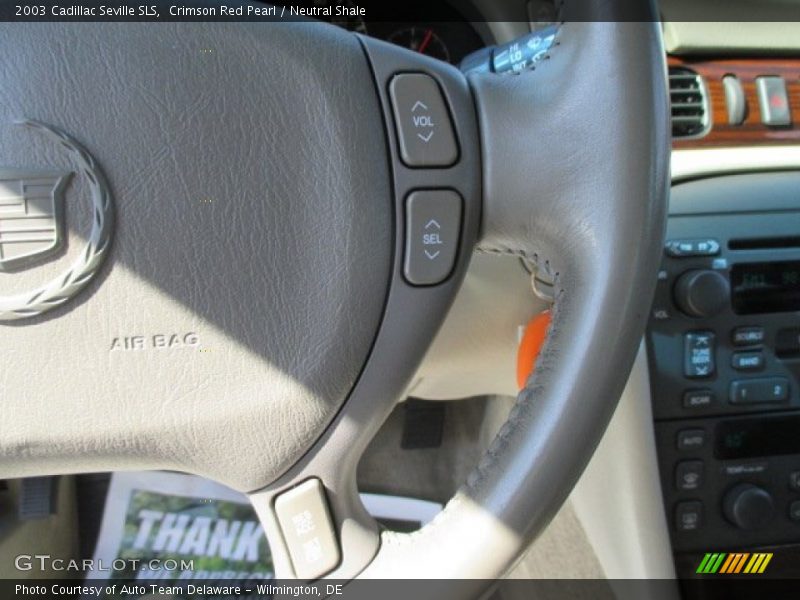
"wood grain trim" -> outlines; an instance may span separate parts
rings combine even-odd
[[[668,56],[668,64],[672,67],[683,66],[694,70],[705,79],[711,105],[712,127],[708,134],[702,138],[673,140],[673,148],[686,148],[778,144],[800,144],[800,58],[776,58],[772,57],[740,59],[698,59]],[[761,117],[755,83],[756,77],[765,75],[782,76],[786,81],[790,107],[792,112],[792,125],[787,127],[768,127],[761,124]],[[744,123],[738,126],[728,124],[726,106],[722,78],[728,74],[736,75],[742,84],[747,104],[747,111]]]

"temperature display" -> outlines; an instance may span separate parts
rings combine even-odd
[[[717,427],[715,433],[714,456],[718,459],[724,460],[754,458],[759,457],[795,454],[800,454],[800,438],[797,434],[800,429],[800,416],[792,415],[767,418],[751,419],[738,419],[722,421]]]

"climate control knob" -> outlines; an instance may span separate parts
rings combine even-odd
[[[739,484],[728,491],[723,500],[723,511],[726,518],[734,525],[741,529],[750,530],[761,528],[769,522],[774,515],[774,508],[772,496],[765,490],[753,484]]]
[[[695,317],[710,317],[719,313],[728,305],[730,296],[730,286],[728,280],[719,272],[711,270],[690,270],[679,276],[674,288],[674,300],[677,306],[687,315]]]

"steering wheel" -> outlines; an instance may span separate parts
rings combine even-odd
[[[669,122],[664,56],[657,22],[571,21],[566,12],[547,56],[532,69],[512,75],[470,74],[428,57],[321,23],[5,24],[0,43],[6,62],[0,75],[0,163],[4,196],[42,211],[38,216],[55,229],[68,214],[67,248],[38,265],[41,237],[30,237],[30,261],[0,273],[0,349],[5,359],[0,388],[0,476],[11,477],[133,469],[167,469],[202,475],[249,494],[268,535],[278,577],[411,577],[460,578],[460,598],[480,594],[489,579],[503,575],[554,515],[583,470],[610,419],[640,343],[662,248],[668,190]],[[355,474],[360,455],[404,391],[446,314],[474,251],[522,257],[554,283],[553,322],[535,370],[505,424],[469,478],[433,522],[413,534],[382,532],[360,503]],[[36,180],[42,169],[73,174],[56,186]]]

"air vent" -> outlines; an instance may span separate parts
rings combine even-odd
[[[709,117],[708,102],[704,83],[701,77],[690,69],[679,67],[669,68],[669,84],[671,104],[671,112],[672,134],[673,138],[698,137],[706,133],[709,125]]]

